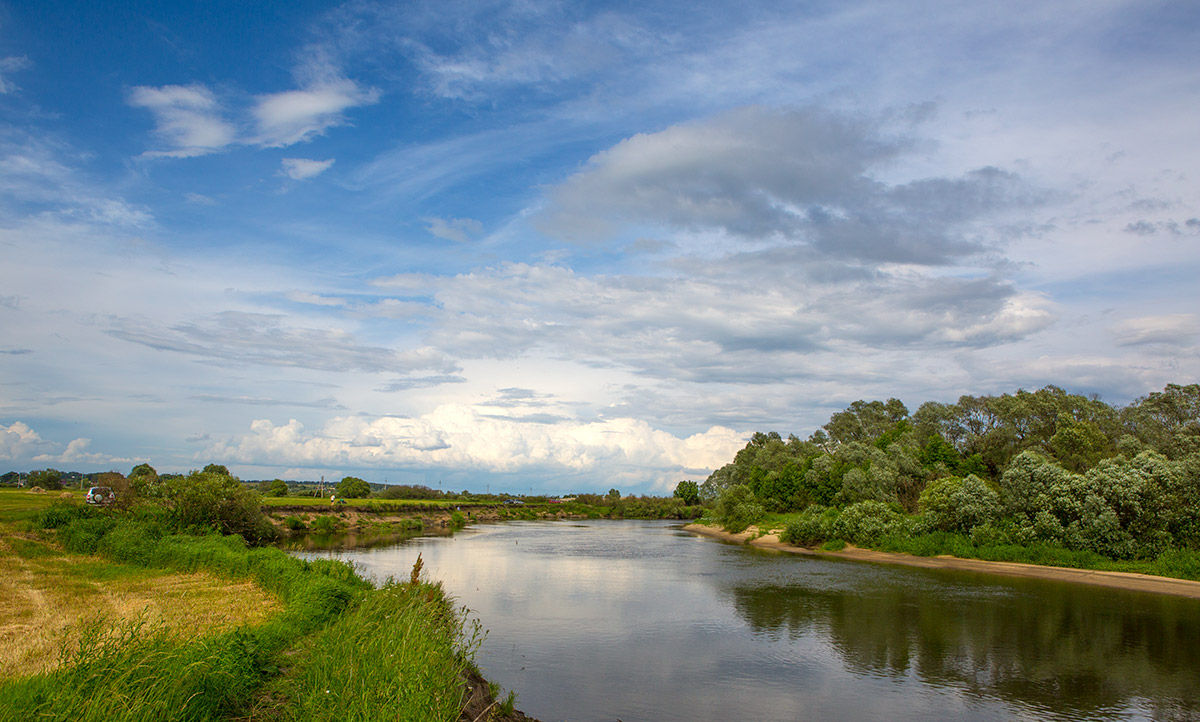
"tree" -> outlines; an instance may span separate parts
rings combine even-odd
[[[148,464],[143,463],[132,468],[127,478],[130,490],[133,496],[145,499],[163,499],[167,493],[167,487],[164,479]]]
[[[275,479],[270,482],[266,493],[270,496],[275,497],[286,497],[288,494],[288,486],[286,482],[280,479]]]
[[[205,473],[218,473],[227,476],[232,476],[226,466],[220,464],[210,463],[204,467],[202,471]]]
[[[607,494],[608,501],[612,501],[619,500],[621,497],[619,490],[615,488],[610,488]]]
[[[346,476],[336,486],[336,492],[338,496],[346,498],[366,498],[371,492],[370,486],[366,481],[356,477]]]
[[[31,487],[37,486],[47,490],[58,490],[62,488],[61,480],[63,476],[61,472],[52,468],[46,468],[48,469],[32,471],[28,476],[28,485]]]
[[[675,497],[679,498],[687,505],[694,505],[700,503],[700,497],[699,486],[696,482],[688,480],[678,482],[673,494]]]
[[[193,472],[186,477],[171,478],[166,483],[166,491],[163,503],[170,511],[177,526],[186,529],[210,529],[225,534],[238,534],[251,543],[260,543],[272,540],[276,535],[275,529],[262,511],[259,495],[243,486],[240,481],[231,475],[208,471]]]

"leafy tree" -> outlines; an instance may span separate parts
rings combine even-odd
[[[682,500],[685,505],[694,505],[700,503],[700,495],[699,486],[695,481],[685,480],[678,483],[672,495]]]
[[[976,475],[970,475],[965,478],[945,477],[929,484],[920,495],[920,509],[931,529],[960,533],[969,533],[973,528],[998,520],[1001,510],[999,494]]]
[[[1155,392],[1137,400],[1121,411],[1121,422],[1125,429],[1146,445],[1172,459],[1178,459],[1200,452],[1200,384],[1181,385],[1170,384],[1161,392]]]
[[[221,474],[227,476],[232,476],[226,466],[220,464],[210,463],[204,467],[202,471],[206,473],[210,473]]]
[[[844,411],[833,414],[828,423],[823,427],[834,444],[842,444],[856,441],[863,442],[870,442],[878,438],[898,423],[908,418],[910,412],[899,399],[891,398],[887,402],[875,401],[868,402],[861,400],[855,401]]]
[[[350,498],[364,498],[370,495],[371,491],[370,486],[366,481],[356,477],[346,476],[336,486],[336,492],[339,497]]]
[[[184,477],[171,478],[166,483],[166,493],[163,500],[175,523],[181,528],[198,530],[209,529],[225,534],[238,534],[251,543],[261,543],[274,539],[277,533],[262,511],[259,493],[247,489],[236,477],[212,471],[195,471]]]
[[[610,488],[606,496],[609,501],[615,501],[620,499],[621,495],[619,491],[615,488]]]
[[[48,469],[31,471],[27,478],[27,482],[30,487],[36,486],[48,490],[60,490],[62,487],[61,481],[62,477],[62,472],[52,468],[46,468]]]
[[[9,485],[16,485],[20,478],[20,474],[15,471],[9,471],[0,476],[0,484]]]
[[[274,497],[286,497],[288,494],[288,486],[286,482],[280,479],[275,479],[270,482],[267,492],[268,495]]]
[[[724,491],[718,499],[715,508],[715,516],[725,529],[734,533],[740,532],[761,519],[766,513],[764,508],[758,502],[750,488],[745,485],[736,485]]]
[[[860,545],[870,545],[876,543],[883,537],[901,531],[904,526],[904,518],[893,506],[874,500],[866,500],[854,504],[846,508],[833,523],[833,536]]]
[[[153,467],[148,464],[143,463],[132,468],[127,478],[128,483],[132,496],[141,499],[163,499],[168,492],[165,479],[160,476]]]

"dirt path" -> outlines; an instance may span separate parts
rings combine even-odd
[[[757,538],[752,538],[758,532],[754,527],[740,534],[732,534],[715,527],[699,524],[691,524],[684,527],[687,531],[731,542],[796,554],[928,568],[940,568],[971,571],[1008,576],[1044,579],[1163,594],[1200,599],[1200,582],[1168,578],[1135,573],[1088,570],[1044,566],[1022,563],[967,559],[948,556],[926,557],[856,548],[850,545],[841,551],[826,551],[795,546],[781,542],[777,534],[770,534]]]

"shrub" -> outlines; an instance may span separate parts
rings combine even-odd
[[[889,505],[873,500],[865,500],[847,507],[838,517],[833,525],[833,535],[858,545],[872,545],[885,536],[904,529],[904,520],[902,514]]]
[[[745,485],[735,485],[722,492],[717,501],[715,511],[716,520],[729,532],[738,533],[760,520],[766,513],[762,505],[758,503],[749,487]]]
[[[292,531],[300,531],[307,528],[307,526],[302,518],[293,515],[285,518],[283,523],[286,528]]]
[[[311,524],[311,531],[318,534],[332,534],[336,532],[339,524],[338,520],[331,516],[326,515],[322,515],[313,520]]]
[[[781,540],[786,543],[804,546],[812,546],[820,543],[832,537],[834,524],[839,514],[838,509],[814,505],[807,508],[797,517],[789,521],[781,535]]]
[[[972,528],[996,520],[1000,513],[999,495],[980,478],[972,474],[965,478],[947,477],[930,483],[920,494],[919,507],[930,529],[962,533],[969,533]]]

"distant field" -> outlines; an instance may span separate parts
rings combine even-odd
[[[28,489],[6,488],[0,488],[0,524],[18,521],[31,518],[53,502],[60,499],[62,494],[68,492],[51,491],[43,493],[32,493]],[[69,492],[73,500],[83,502],[84,492],[75,490]]]
[[[357,499],[347,498],[344,505],[354,507],[372,505],[378,506],[385,505],[401,505],[408,506],[417,505],[435,507],[474,506],[481,505],[485,502],[471,502],[436,500],[383,499],[377,498]],[[291,496],[283,497],[273,497],[263,496],[263,506],[273,507],[284,506],[300,506],[329,507],[331,504],[328,496],[320,498]],[[486,502],[492,505],[495,502]]]

